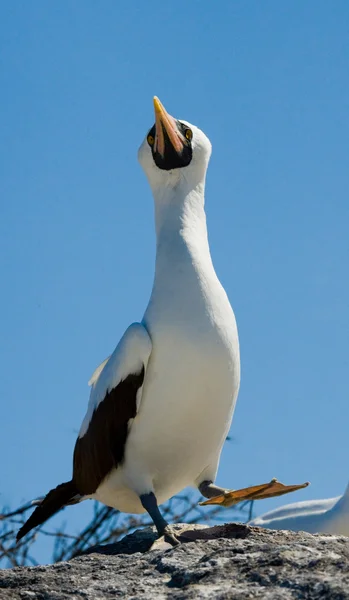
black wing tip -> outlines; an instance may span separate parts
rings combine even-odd
[[[37,507],[32,514],[19,530],[17,533],[16,538],[16,543],[17,543],[28,533],[37,526],[41,524],[47,519],[40,519],[40,512],[39,514],[39,518],[37,518]]]
[[[16,538],[16,543],[17,543],[29,532],[29,528],[27,531],[25,525],[21,527],[17,533]]]
[[[69,481],[61,484],[49,492],[43,500],[35,509],[28,519],[18,531],[16,537],[16,544],[28,533],[33,529],[46,521],[64,507],[77,493],[76,487],[73,481]]]

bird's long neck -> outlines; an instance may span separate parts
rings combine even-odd
[[[152,292],[145,319],[148,324],[154,321],[160,322],[162,316],[168,320],[168,312],[175,310],[183,311],[184,306],[186,316],[191,314],[191,308],[200,306],[202,302],[202,287],[203,281],[214,281],[216,277],[211,259],[207,235],[206,220],[204,208],[204,183],[190,190],[184,186],[160,191],[158,197],[154,192],[155,202],[155,217],[157,238],[155,272]],[[179,318],[177,314],[176,324]]]
[[[160,268],[163,263],[169,261],[173,263],[184,260],[185,256],[195,258],[199,252],[202,258],[209,258],[209,249],[207,236],[206,217],[204,207],[204,181],[191,188],[183,183],[174,188],[163,188],[154,192],[155,202],[156,252],[156,269]]]

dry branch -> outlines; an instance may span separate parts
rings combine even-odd
[[[0,515],[0,566],[5,567],[11,567],[37,564],[34,554],[35,549],[34,545],[38,535],[51,536],[54,540],[52,562],[67,560],[86,551],[91,546],[113,542],[140,527],[148,526],[152,524],[147,515],[132,515],[124,514],[95,502],[93,515],[90,521],[82,531],[77,535],[65,532],[63,527],[57,531],[50,531],[45,524],[30,533],[16,545],[15,537],[19,528],[29,516],[29,511],[33,509],[33,503],[29,502],[15,510],[4,509]],[[204,509],[200,507],[194,494],[184,493],[169,500],[163,507],[163,515],[171,523],[182,522],[193,523],[204,522],[209,523],[235,520],[246,522],[252,517],[252,502],[245,502],[232,509],[222,509],[216,506]]]

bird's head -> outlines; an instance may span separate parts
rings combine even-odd
[[[185,121],[176,119],[169,115],[158,98],[154,96],[155,123],[148,132],[139,149],[138,157],[153,190],[160,187],[177,187],[182,180],[190,187],[194,187],[204,181],[211,152],[211,143],[205,134],[195,126]]]

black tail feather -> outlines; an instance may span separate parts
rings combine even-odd
[[[25,523],[20,529],[17,534],[16,540],[18,541],[32,529],[44,522],[56,513],[73,499],[78,493],[75,485],[73,481],[69,481],[61,484],[51,490],[37,507]]]

